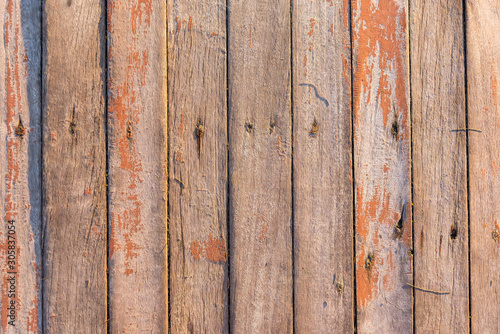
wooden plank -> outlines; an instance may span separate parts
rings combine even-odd
[[[407,2],[399,0],[377,1],[359,0],[352,2],[352,7],[354,111],[354,170],[355,188],[357,315],[357,332],[362,333],[410,333],[412,329],[412,289],[406,284],[412,280],[411,252],[412,240],[409,101],[408,90],[407,33]]]
[[[109,275],[110,333],[136,333],[143,332],[166,333],[168,328],[167,285],[167,239],[166,232],[167,218],[166,189],[167,185],[166,168],[167,131],[166,112],[166,2],[147,0],[136,2],[120,0],[110,0],[108,4],[108,53],[109,63],[108,104],[109,209],[110,227],[109,258]]]
[[[41,53],[40,38],[40,21],[41,7],[39,1],[26,1],[2,0],[0,4],[0,24],[3,32],[0,47],[0,116],[1,120],[0,127],[0,213],[2,224],[0,235],[0,265],[2,269],[1,298],[0,308],[1,320],[0,333],[39,333],[41,326],[41,243],[41,193],[40,88],[40,57]]]
[[[169,121],[169,142],[170,152],[169,157],[170,183],[169,192],[170,272],[170,324],[172,333],[200,333],[205,332],[228,333],[228,292],[227,237],[227,153],[226,60],[226,3],[222,0],[208,2],[168,0],[168,17]]]
[[[43,212],[44,230],[43,251],[44,270],[43,284],[44,330],[48,333],[106,333],[106,184],[105,113],[104,2],[96,0],[85,2],[69,0],[64,1],[46,0],[44,4],[43,79],[43,185],[44,205]]]
[[[228,2],[229,39],[229,138],[230,222],[230,329],[236,332],[269,333],[289,333],[293,332],[292,277],[291,192],[291,110],[290,91],[291,87],[290,48],[290,4],[288,0],[269,1],[259,0],[253,1],[233,0]]]
[[[466,27],[467,35],[467,71],[469,128],[478,129],[483,132],[469,131],[470,191],[470,217],[471,315],[472,333],[500,333],[500,324],[497,320],[500,316],[500,284],[498,279],[500,275],[500,206],[498,200],[500,196],[500,150],[500,90],[498,83],[500,76],[500,1],[468,0],[466,9],[467,17]]]
[[[410,5],[411,31],[411,81],[413,148],[414,255],[415,285],[415,332],[420,333],[467,333],[469,329],[468,272],[467,164],[466,155],[466,132],[453,130],[465,129],[464,59],[462,2],[439,1],[412,1]],[[441,291],[450,293],[438,293],[425,290]]]
[[[295,330],[300,333],[352,333],[353,325],[353,199],[351,153],[351,64],[349,6],[348,0],[337,2],[312,2],[308,0],[293,0],[293,87],[294,157],[293,161],[294,203],[294,250]]]

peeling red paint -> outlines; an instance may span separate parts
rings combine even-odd
[[[208,240],[205,240],[200,243],[199,241],[194,241],[190,246],[190,250],[192,255],[195,260],[199,260],[203,258],[209,261],[217,263],[218,262],[226,262],[227,253],[226,248],[226,241],[222,238],[214,238],[210,232]]]

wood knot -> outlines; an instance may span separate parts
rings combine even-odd
[[[399,126],[396,116],[395,119],[393,123],[392,122],[391,132],[394,139],[398,139],[399,130]]]
[[[454,240],[457,238],[458,231],[457,228],[455,224],[454,223],[451,227],[450,232],[450,237],[453,241]]]
[[[319,125],[316,120],[315,118],[312,124],[311,128],[309,132],[309,136],[313,138],[316,138],[319,130]]]
[[[15,128],[15,134],[20,137],[23,137],[25,135],[26,131],[25,127],[24,127],[22,122],[20,118],[18,124]]]
[[[371,271],[374,265],[375,256],[374,253],[369,253],[365,261],[364,267],[369,271]]]
[[[492,232],[492,239],[496,242],[498,242],[500,238],[500,232],[496,229],[495,228]]]
[[[76,123],[72,121],[71,121],[69,126],[69,130],[70,134],[74,135],[76,132]]]
[[[269,134],[272,134],[274,131],[276,124],[275,120],[273,119],[270,120],[269,129]]]
[[[202,143],[205,132],[205,127],[202,120],[200,119],[199,118],[197,125],[196,124],[195,135],[197,140],[198,152],[199,156],[201,155]]]
[[[132,123],[129,121],[127,125],[126,132],[126,136],[128,139],[132,139],[133,134]]]
[[[245,129],[247,133],[251,133],[253,130],[253,124],[249,121],[248,120],[245,124]]]

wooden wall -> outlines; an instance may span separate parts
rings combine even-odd
[[[166,0],[0,0],[0,144],[0,269],[0,333],[499,333],[500,299],[500,175],[500,0],[275,0]]]

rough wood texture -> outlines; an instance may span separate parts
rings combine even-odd
[[[289,333],[293,332],[292,277],[291,196],[291,129],[290,82],[291,78],[290,59],[290,2],[286,0],[272,1],[256,1],[230,0],[229,5],[229,155],[230,201],[230,318],[232,331],[250,333]]]
[[[477,129],[483,132],[469,131],[470,183],[470,219],[471,307],[472,333],[500,333],[500,305],[500,204],[499,200],[500,196],[500,134],[500,87],[498,83],[500,76],[500,1],[476,0],[468,0],[466,9],[467,17],[467,64],[469,128]]]
[[[38,333],[41,328],[40,300],[41,272],[41,249],[40,245],[41,229],[41,190],[40,178],[41,174],[40,115],[40,19],[41,9],[39,1],[27,1],[3,0],[0,4],[0,23],[3,38],[0,43],[0,214],[2,225],[0,236],[0,265],[2,273],[0,314],[1,318],[0,333]]]
[[[465,117],[463,34],[462,2],[438,1],[411,1],[411,84],[413,140],[414,255],[415,287],[451,293],[436,293],[415,289],[415,329],[417,333],[467,333],[469,325],[468,294],[469,279],[468,274],[468,242],[466,132],[453,130],[466,128]]]
[[[362,333],[410,333],[412,329],[412,289],[406,284],[412,280],[411,255],[412,238],[411,207],[410,141],[407,45],[407,3],[401,0],[374,1],[358,0],[352,2],[354,97],[354,159],[356,204],[356,272],[357,294],[357,332]]]
[[[170,170],[169,189],[170,273],[170,308],[172,333],[228,333],[227,205],[227,172],[226,41],[226,4],[223,0],[209,2],[168,0],[169,24],[168,28],[169,82],[169,129],[170,151],[169,158]]]
[[[108,85],[108,104],[109,208],[110,234],[109,251],[109,269],[110,333],[140,333],[144,332],[167,333],[167,292],[167,259],[166,216],[167,212],[166,193],[167,180],[166,171],[167,164],[166,81],[166,2],[146,0],[137,3],[124,0],[111,0],[108,4],[108,56],[109,60]]]
[[[349,1],[312,2],[308,0],[293,0],[293,72],[294,170],[294,236],[295,266],[294,278],[295,300],[295,330],[299,333],[351,333],[353,326],[353,237],[353,196],[351,168],[351,94]]]
[[[43,297],[44,301],[44,328],[47,333],[106,333],[106,195],[105,110],[104,5],[102,1],[45,0],[44,5],[44,45],[43,92],[44,96],[43,115],[43,183],[44,205],[43,211],[44,231],[43,241],[44,257]]]

